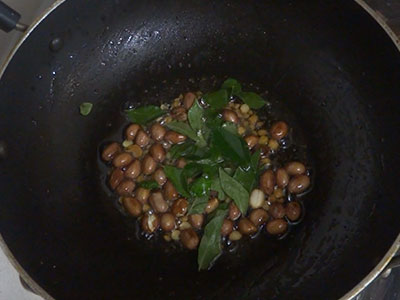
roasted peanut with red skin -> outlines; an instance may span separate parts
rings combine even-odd
[[[201,214],[194,214],[189,216],[189,221],[192,226],[197,229],[201,229],[204,221],[204,216]]]
[[[155,161],[160,163],[161,162],[165,159],[166,154],[164,149],[162,145],[158,143],[156,143],[151,146],[149,151],[151,155]]]
[[[182,231],[181,230],[180,239],[181,241],[184,246],[188,249],[192,250],[196,249],[199,243],[199,238],[197,234],[194,230],[190,228],[191,229],[186,229]]]
[[[254,135],[252,135],[245,137],[245,140],[249,148],[250,149],[254,148],[257,144],[259,139],[258,137]]]
[[[163,196],[161,192],[155,192],[151,194],[149,200],[150,205],[151,205],[155,212],[162,213],[166,212],[168,209],[168,205]]]
[[[114,169],[111,174],[109,180],[109,185],[114,191],[121,182],[124,178],[124,172],[120,169]]]
[[[125,177],[132,179],[136,179],[141,173],[141,164],[139,160],[134,160],[126,169],[124,173]]]
[[[221,234],[222,236],[226,236],[230,234],[233,230],[233,222],[231,220],[227,219],[226,218],[223,222],[221,229]]]
[[[166,133],[166,129],[161,125],[157,123],[156,123],[154,124],[153,124],[150,130],[152,138],[157,141],[159,142],[162,141]]]
[[[218,199],[217,198],[213,198],[209,200],[205,208],[205,212],[207,213],[211,213],[213,211],[218,207],[219,203]]]
[[[105,147],[102,153],[102,159],[107,162],[112,160],[115,156],[115,155],[121,151],[121,148],[119,144],[115,142],[114,142]]]
[[[178,217],[183,216],[186,214],[188,207],[188,201],[184,198],[179,198],[172,204],[171,211],[174,215]]]
[[[116,156],[115,157],[113,160],[113,165],[117,168],[122,168],[130,164],[133,160],[133,158],[131,154],[124,152],[125,153],[121,153]]]
[[[145,175],[149,175],[153,173],[156,169],[157,167],[157,163],[153,158],[152,156],[148,155],[146,155],[143,160],[142,163],[142,171]]]
[[[287,172],[284,168],[279,168],[276,172],[276,182],[279,188],[284,188],[288,185],[289,181],[289,176]]]
[[[122,203],[124,207],[130,215],[137,217],[142,213],[142,204],[136,199],[132,197],[126,197],[122,198]]]
[[[147,134],[147,133],[142,130],[140,130],[137,134],[136,136],[135,143],[142,148],[148,145],[150,141],[150,137]]]
[[[140,203],[145,204],[148,202],[148,199],[150,195],[150,190],[140,187],[136,190],[136,195],[135,193],[136,198]]]
[[[187,120],[187,116],[186,109],[183,107],[175,107],[171,112],[171,117],[179,121],[185,121]]]
[[[293,161],[293,162],[288,163],[285,168],[288,174],[291,175],[291,176],[304,174],[306,170],[305,165],[300,162]]]
[[[273,235],[275,235],[282,234],[286,232],[288,227],[288,223],[283,219],[275,219],[268,222],[266,228],[267,232]]]
[[[148,233],[152,233],[158,229],[160,224],[160,222],[159,217],[155,214],[145,214],[142,219],[141,223],[142,227],[143,230]]]
[[[267,212],[263,209],[259,208],[259,209],[252,210],[249,216],[250,221],[257,227],[263,224],[267,221],[269,217]]]
[[[309,187],[310,183],[310,179],[308,176],[304,175],[297,175],[290,180],[288,185],[288,189],[290,193],[298,194],[304,191]]]
[[[177,198],[178,194],[178,193],[173,184],[169,181],[168,181],[164,184],[163,188],[164,196],[167,201],[173,200],[173,199]]]
[[[287,135],[288,131],[288,126],[285,122],[281,121],[278,121],[271,126],[270,133],[271,137],[277,140],[279,140],[283,138]]]
[[[186,140],[186,136],[185,136],[174,131],[168,131],[165,135],[164,137],[165,141],[166,141],[172,144],[176,144],[184,142]]]
[[[249,235],[253,234],[257,231],[257,227],[249,220],[246,218],[242,217],[239,222],[238,227],[240,232],[245,235]]]
[[[162,168],[158,168],[153,175],[153,179],[161,186],[162,186],[166,183],[167,179],[167,178]]]
[[[285,216],[285,210],[284,206],[280,203],[274,202],[270,207],[268,211],[269,215],[273,216],[272,217],[277,219],[282,218]]]
[[[133,141],[135,138],[137,133],[140,129],[140,126],[137,124],[132,124],[128,126],[125,132],[126,139],[130,141]]]
[[[187,164],[185,159],[184,158],[181,158],[176,162],[176,166],[179,168],[184,168],[186,165]]]
[[[293,222],[298,220],[300,218],[301,214],[301,207],[299,203],[294,201],[288,203],[285,209],[286,215],[289,220]]]
[[[270,195],[273,193],[276,179],[275,180],[275,175],[273,171],[272,170],[268,170],[264,172],[260,178],[260,187],[263,192],[268,195]]]
[[[236,221],[241,215],[241,213],[238,207],[232,202],[229,207],[229,214],[228,212],[229,217],[232,221]]]
[[[222,113],[222,117],[225,121],[234,123],[238,123],[239,119],[237,115],[234,111],[228,109],[224,109]]]
[[[173,214],[169,213],[166,213],[161,216],[161,222],[160,220],[161,226],[161,227],[164,231],[169,232],[167,231],[172,231],[176,226],[175,217]]]
[[[130,196],[135,188],[135,182],[131,180],[125,179],[120,183],[116,189],[116,191],[119,195],[124,196]]]
[[[189,110],[192,106],[193,105],[196,98],[196,95],[193,93],[189,92],[184,95],[183,103],[183,107],[184,106],[186,110]]]

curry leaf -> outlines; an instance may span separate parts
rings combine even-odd
[[[256,183],[256,176],[255,172],[251,169],[246,170],[241,167],[240,167],[238,168],[237,168],[234,174],[233,178],[238,182],[250,193],[253,189]]]
[[[170,129],[186,136],[195,141],[199,140],[198,139],[196,132],[186,123],[185,122],[173,121],[174,122],[167,123],[166,126]]]
[[[220,180],[220,179],[217,175],[212,181],[210,189],[216,192],[218,192],[218,199],[220,200],[224,200],[226,197],[221,185]]]
[[[167,177],[172,183],[176,189],[181,195],[185,197],[189,197],[190,195],[187,190],[187,185],[185,180],[182,175],[183,170],[179,168],[171,166],[164,166],[164,171]]]
[[[227,78],[229,79],[225,80],[221,87],[221,88],[226,89],[230,91],[230,95],[238,95],[242,90],[241,84],[235,79],[231,78]]]
[[[150,190],[159,188],[159,184],[154,180],[150,180],[146,181],[143,181],[138,184],[138,186],[143,188],[148,189]]]
[[[190,186],[190,193],[195,196],[198,197],[208,195],[211,185],[211,179],[207,177],[202,176],[194,181]]]
[[[231,122],[227,122],[223,124],[222,123],[222,128],[228,131],[233,134],[237,135],[238,134],[237,132],[237,128],[236,124],[235,124]]]
[[[253,92],[242,92],[237,95],[242,99],[242,101],[245,103],[251,108],[254,109],[258,109],[262,107],[266,104],[266,102],[262,97],[257,94]]]
[[[188,213],[189,215],[194,214],[201,214],[203,213],[208,202],[208,198],[207,196],[203,196],[201,197],[195,198],[193,202],[191,204],[189,208]]]
[[[84,116],[85,116],[89,115],[93,107],[93,104],[89,102],[84,102],[80,105],[79,109],[80,107],[80,114]]]
[[[175,159],[179,157],[184,157],[189,155],[195,153],[196,149],[196,146],[192,143],[185,143],[181,144],[176,144],[172,146],[168,152],[168,153],[172,159]]]
[[[250,153],[248,148],[244,140],[240,137],[222,128],[217,128],[212,130],[211,144],[212,142],[213,151],[217,152],[226,159],[227,159],[236,164],[247,164],[250,160]]]
[[[126,110],[126,115],[129,121],[143,125],[145,125],[151,121],[167,113],[163,110],[160,107],[152,105],[147,105],[149,106],[144,106],[134,109]]]
[[[196,100],[195,102],[189,110],[188,113],[188,118],[190,125],[195,132],[198,132],[202,127],[204,123],[202,119],[204,109],[203,111],[203,109],[200,105],[198,101]]]
[[[225,89],[221,89],[214,92],[209,93],[204,96],[204,100],[209,104],[212,109],[220,109],[226,106],[229,101],[228,94],[228,93]]]
[[[251,157],[250,165],[254,172],[257,172],[258,170],[258,166],[259,164],[261,151],[259,150],[255,151]]]
[[[198,264],[199,270],[207,269],[211,267],[213,262],[216,260],[221,253],[222,249],[221,244],[221,228],[225,217],[228,211],[227,209],[223,210],[219,210],[212,220],[205,226],[204,233],[202,238],[200,244],[198,252]]]
[[[219,173],[221,185],[225,193],[231,198],[232,198],[237,207],[239,208],[244,216],[247,212],[249,201],[249,192],[236,180],[230,176],[221,168],[220,167],[219,172]]]

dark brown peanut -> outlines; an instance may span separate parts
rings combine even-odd
[[[300,218],[301,212],[301,207],[299,203],[297,202],[289,202],[287,205],[285,210],[287,218],[292,221],[296,221]]]
[[[288,163],[285,168],[287,173],[292,176],[296,175],[300,175],[305,173],[306,169],[304,165],[300,162],[294,161],[289,163]]]
[[[167,178],[162,168],[158,168],[153,175],[153,179],[161,186],[163,186],[167,180]]]
[[[178,194],[178,193],[175,188],[173,184],[169,181],[168,181],[164,184],[163,188],[164,196],[167,201],[173,200],[173,199],[177,198]]]
[[[153,158],[152,156],[148,155],[146,155],[143,160],[142,163],[142,170],[145,175],[149,175],[153,173],[156,169],[157,167],[157,163]]]
[[[148,203],[148,199],[150,195],[150,190],[140,187],[136,190],[136,195],[135,195],[137,200],[143,204],[144,204]]]
[[[181,158],[177,160],[176,165],[178,168],[184,168],[186,165],[187,164],[185,159],[183,158]]]
[[[121,153],[116,156],[115,157],[113,160],[113,165],[118,168],[121,168],[126,166],[130,164],[133,160],[133,158],[131,154],[129,153],[123,152],[125,153]]]
[[[180,235],[180,239],[183,245],[188,249],[192,250],[196,249],[199,243],[199,238],[197,234],[193,229],[189,228],[182,231]]]
[[[125,197],[122,199],[122,203],[127,212],[133,216],[138,217],[142,212],[142,204],[136,199],[132,197]]]
[[[276,182],[279,188],[284,188],[288,185],[289,181],[289,176],[285,169],[283,168],[279,168],[276,172]]]
[[[185,121],[187,120],[187,116],[186,109],[183,107],[175,107],[171,112],[171,117],[179,121]]]
[[[272,217],[277,219],[282,218],[285,216],[285,210],[284,206],[280,203],[276,203],[276,202],[272,204],[271,205],[268,211],[269,215],[273,216]]]
[[[194,214],[189,216],[189,221],[192,226],[197,229],[201,229],[203,224],[204,218],[205,217],[201,214]]]
[[[142,130],[140,130],[137,134],[136,136],[135,143],[142,148],[148,145],[150,141],[150,138],[147,133]]]
[[[176,226],[175,217],[173,214],[169,213],[166,213],[161,216],[161,228],[165,231],[172,231]]]
[[[154,124],[153,124],[150,131],[151,133],[152,138],[157,141],[162,141],[166,133],[166,129],[161,125],[157,123],[156,123]]]
[[[240,232],[245,235],[250,235],[256,232],[257,231],[257,227],[249,220],[246,218],[242,217],[239,222],[238,227]]]
[[[156,162],[162,162],[165,158],[166,154],[164,149],[162,145],[158,143],[154,143],[150,148],[150,150],[149,150],[151,155]]]
[[[229,219],[225,219],[222,225],[221,230],[221,234],[222,236],[226,236],[230,234],[233,230],[233,222],[230,220]]]
[[[259,208],[259,209],[252,210],[249,216],[250,221],[257,227],[263,224],[267,221],[269,217],[267,212],[263,209]]]
[[[205,212],[208,214],[212,212],[218,207],[219,203],[219,202],[217,198],[213,198],[209,200],[205,208]]]
[[[224,109],[222,115],[222,117],[225,121],[234,123],[238,123],[239,119],[237,115],[234,111],[228,109]]]
[[[241,213],[238,207],[232,202],[229,207],[229,219],[233,220],[231,221],[236,221],[241,215]]]
[[[279,140],[283,138],[287,135],[288,131],[288,126],[285,122],[281,121],[275,123],[271,126],[270,133],[271,137],[277,140]]]
[[[284,233],[287,231],[288,226],[287,222],[283,219],[273,219],[275,220],[270,220],[267,224],[266,228],[267,232],[273,235],[276,235]]]
[[[114,191],[121,182],[124,178],[124,172],[120,169],[114,169],[111,174],[109,180],[109,185]]]
[[[139,160],[134,160],[127,168],[124,173],[126,177],[132,179],[136,179],[141,173],[141,164]]]
[[[289,192],[292,193],[296,194],[300,193],[304,191],[308,188],[310,184],[310,180],[308,176],[304,175],[298,175],[294,177],[289,181],[288,188]]]
[[[152,233],[158,229],[160,224],[159,217],[155,214],[145,214],[142,219],[141,223],[142,227],[143,230],[148,233]]]
[[[263,191],[265,194],[270,195],[273,193],[275,184],[275,175],[273,171],[272,170],[268,170],[264,172],[260,179],[260,187]]]
[[[188,201],[184,198],[179,198],[172,204],[171,211],[174,215],[178,217],[183,216],[186,214],[188,207]]]
[[[168,205],[163,196],[161,192],[155,192],[151,194],[149,200],[150,205],[151,205],[155,212],[162,213],[166,212],[168,209]]]
[[[165,134],[164,138],[166,141],[172,144],[177,144],[185,141],[187,137],[174,131],[169,131]]]
[[[126,139],[132,141],[135,139],[136,135],[140,128],[141,127],[137,124],[132,124],[128,126],[125,132]]]
[[[245,138],[245,140],[249,148],[250,149],[251,149],[257,145],[259,139],[258,137],[254,135],[250,135]]]
[[[127,179],[121,182],[116,189],[116,192],[121,196],[130,196],[135,188],[135,182],[131,180],[127,180]]]
[[[102,159],[105,161],[111,161],[114,157],[115,155],[121,151],[121,148],[119,144],[114,142],[105,147],[102,153]]]
[[[189,110],[192,106],[196,98],[196,95],[193,93],[189,92],[184,95],[183,104],[186,110]]]

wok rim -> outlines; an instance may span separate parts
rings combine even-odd
[[[362,291],[376,278],[381,274],[400,248],[400,232],[392,245],[380,261],[369,274],[354,287],[338,300],[350,300],[354,298]],[[31,289],[34,293],[46,300],[56,300],[52,296],[45,291],[25,270],[19,263],[10,250],[4,240],[0,231],[0,248],[3,252],[20,277]],[[41,22],[67,0],[56,0],[53,4],[37,17],[23,34],[8,55],[5,61],[0,68],[0,82],[9,64],[21,46]],[[377,22],[391,39],[399,51],[400,53],[400,39],[388,24],[383,16],[377,12],[368,4],[363,0],[353,0],[363,9]]]

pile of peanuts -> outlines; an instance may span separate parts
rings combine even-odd
[[[165,128],[165,124],[173,120],[186,121],[188,112],[198,95],[189,92],[175,99],[171,105],[162,105],[161,108],[168,110],[168,114],[159,118],[148,128],[135,124],[130,124],[125,131],[125,140],[121,143],[112,142],[103,149],[101,156],[104,161],[112,166],[108,179],[109,187],[120,196],[120,200],[127,213],[139,219],[143,232],[149,235],[161,232],[166,241],[180,241],[187,249],[196,249],[200,241],[199,237],[203,228],[206,215],[214,211],[221,203],[213,191],[203,214],[188,214],[189,201],[179,195],[175,187],[167,178],[163,170],[163,166],[172,164],[179,168],[184,168],[186,162],[184,158],[173,160],[169,159],[167,153],[171,145],[184,142],[188,137]],[[261,154],[260,165],[264,168],[260,177],[259,186],[250,193],[248,214],[243,216],[237,206],[229,199],[229,212],[221,227],[221,235],[225,240],[238,241],[244,236],[252,236],[264,227],[269,234],[278,235],[285,233],[288,229],[289,224],[298,221],[302,214],[302,207],[298,201],[288,201],[288,194],[297,195],[307,190],[310,184],[308,172],[304,164],[296,161],[290,162],[280,168],[272,168],[270,156],[279,150],[280,141],[288,134],[288,125],[281,121],[274,123],[268,132],[264,127],[264,123],[248,105],[230,102],[222,112],[222,117],[225,121],[237,124],[238,134],[243,137],[251,151],[259,149]],[[149,190],[139,186],[139,183],[148,180],[155,180],[161,188],[154,190]]]

